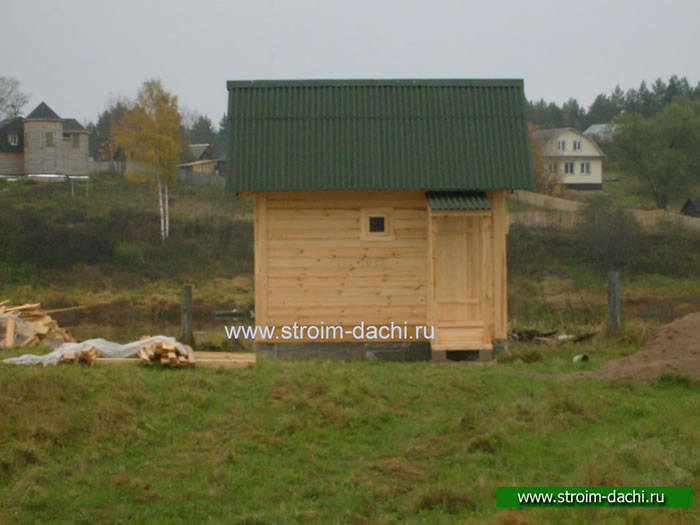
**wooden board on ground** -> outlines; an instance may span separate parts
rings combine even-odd
[[[220,352],[199,352],[192,352],[196,366],[230,368],[245,368],[256,364],[256,355],[252,353]],[[142,359],[135,357],[130,358],[97,358],[95,362],[98,365],[103,364],[107,365],[114,364],[137,364],[142,362]],[[164,364],[168,364],[170,362],[166,356]],[[178,361],[183,365],[187,364],[178,358]]]
[[[222,352],[201,352],[195,351],[194,356],[197,366],[210,367],[233,368],[246,368],[256,363],[256,354],[252,353]]]

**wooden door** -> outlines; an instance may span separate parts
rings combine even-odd
[[[490,291],[491,281],[487,255],[489,246],[490,218],[486,215],[465,212],[463,213],[432,217],[433,283],[433,321],[435,328],[434,350],[461,350],[482,348],[491,343],[489,326],[490,310]]]

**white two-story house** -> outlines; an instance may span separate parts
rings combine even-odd
[[[565,185],[567,189],[589,190],[602,188],[603,174],[603,160],[605,156],[597,144],[589,137],[572,128],[538,129],[534,134],[540,146],[546,170],[551,174],[555,174],[561,184]]]

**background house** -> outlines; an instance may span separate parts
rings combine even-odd
[[[177,175],[178,182],[185,184],[204,185],[225,186],[225,181],[223,175],[226,157],[222,147],[216,142],[209,144],[193,144],[189,146],[189,155],[192,160],[178,164]]]
[[[507,338],[506,287],[506,191],[533,186],[522,80],[323,80],[309,81],[229,82],[229,128],[237,131],[230,136],[229,189],[255,197],[255,307],[257,325],[281,329],[294,323],[314,327],[342,326],[349,331],[363,323],[374,326],[399,325],[382,340],[358,333],[341,340],[312,332],[287,341],[257,339],[257,350],[281,357],[303,339],[308,355],[347,358],[366,355],[362,343],[428,343],[434,359],[462,351],[490,355],[494,343]],[[434,327],[433,339],[418,334],[416,327]]]
[[[584,190],[601,189],[603,180],[603,160],[606,156],[592,138],[588,137],[572,128],[536,129],[534,135],[540,146],[546,170],[551,174],[556,175],[561,183],[568,189],[579,189]]]
[[[62,119],[43,101],[25,118],[20,117],[6,121],[0,122],[0,174],[9,175],[36,174],[44,173],[49,174],[80,175],[87,174],[89,170],[88,151],[88,132],[77,120],[70,118]]]
[[[608,123],[601,124],[591,124],[583,133],[584,135],[598,142],[604,141],[605,142],[612,141],[613,137],[619,126],[618,124]]]

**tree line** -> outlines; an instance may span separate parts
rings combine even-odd
[[[96,160],[106,160],[117,161],[124,160],[124,152],[114,142],[112,130],[130,109],[130,100],[123,98],[117,98],[109,101],[106,108],[99,114],[95,123],[88,123],[86,128],[90,134],[89,145],[89,155]],[[223,117],[217,130],[208,116],[202,115],[195,111],[180,107],[178,111],[180,115],[179,133],[181,144],[179,160],[183,162],[191,160],[188,144],[209,144],[218,143],[223,144],[225,117]]]
[[[631,88],[624,92],[618,84],[609,95],[604,93],[598,94],[588,109],[582,106],[575,98],[571,98],[560,106],[553,102],[547,102],[543,99],[527,102],[526,115],[528,121],[539,127],[548,128],[572,127],[582,132],[592,124],[609,123],[617,116],[623,113],[636,113],[646,119],[655,117],[676,98],[684,98],[700,100],[700,81],[694,88],[685,77],[672,76],[666,82],[659,78],[649,86],[642,80],[638,89]]]

